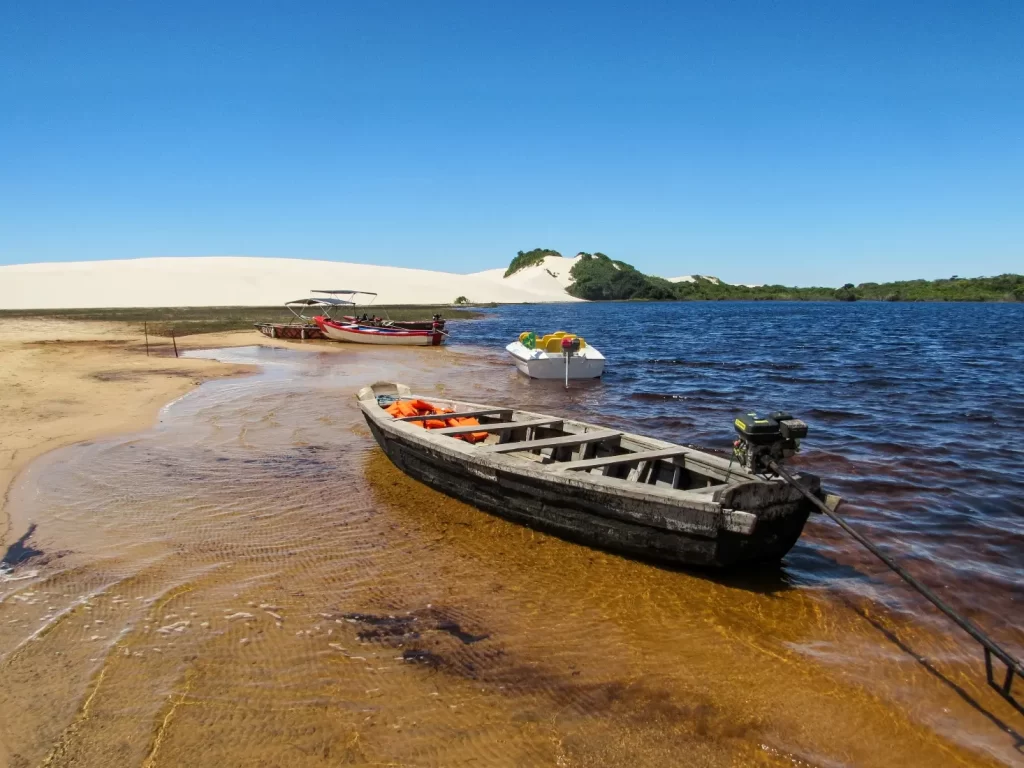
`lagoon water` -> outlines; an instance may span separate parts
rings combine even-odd
[[[498,308],[486,320],[452,323],[454,343],[443,349],[241,348],[211,354],[263,366],[253,377],[209,383],[165,409],[159,427],[141,434],[65,448],[37,461],[12,490],[11,513],[44,555],[0,585],[0,737],[11,765],[733,765],[1011,765],[1024,763],[1021,717],[986,687],[979,649],[826,520],[812,519],[801,542],[776,570],[724,575],[674,571],[587,549],[501,521],[425,488],[392,467],[376,448],[354,404],[354,390],[379,377],[404,381],[424,392],[561,413],[723,451],[731,446],[731,418],[738,410],[784,408],[806,418],[812,430],[799,461],[847,499],[846,516],[1017,654],[1024,652],[1024,482],[1020,426],[1024,421],[1024,307],[1008,305],[779,304],[607,304]],[[603,381],[562,386],[520,378],[499,350],[521,330],[551,331],[559,327],[580,332],[610,358]]]
[[[822,476],[849,501],[866,531],[912,558],[944,566],[943,580],[991,587],[995,595],[970,593],[961,606],[985,612],[988,598],[998,595],[985,624],[1003,625],[1022,604],[1024,578],[1024,306],[1018,304],[766,303],[725,302],[563,305],[499,308],[486,320],[456,327],[457,334],[485,347],[496,349],[523,330],[569,328],[591,340],[612,359],[602,383],[569,397],[588,418],[612,420],[667,439],[729,452],[734,435],[730,425],[734,414],[748,410],[788,410],[806,419],[811,429],[800,464]],[[788,569],[795,580],[814,580],[823,574],[818,566]]]

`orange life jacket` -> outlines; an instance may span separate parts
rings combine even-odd
[[[386,412],[396,418],[401,418],[413,416],[437,415],[441,416],[454,412],[450,409],[440,408],[422,400],[399,400],[386,407]],[[458,417],[443,419],[429,419],[413,421],[408,423],[427,429],[436,429],[453,426],[470,426],[479,425],[479,421],[474,418],[467,418]],[[453,435],[453,437],[472,443],[479,442],[487,438],[488,432],[474,432],[465,434]]]

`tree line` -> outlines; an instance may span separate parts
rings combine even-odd
[[[570,272],[573,282],[566,291],[574,297],[590,300],[690,300],[811,301],[978,301],[1015,302],[1024,301],[1024,275],[1006,274],[993,277],[962,278],[955,275],[947,279],[898,281],[885,283],[869,282],[857,284],[847,283],[839,288],[825,287],[789,287],[781,285],[767,285],[752,287],[719,283],[697,276],[690,282],[673,283],[659,277],[644,274],[629,264],[598,252],[584,253]],[[562,256],[552,249],[535,249],[527,252],[519,251],[506,272],[506,277],[525,267],[538,263],[548,256]]]

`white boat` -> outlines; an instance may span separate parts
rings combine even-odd
[[[518,370],[532,378],[541,379],[573,380],[599,378],[603,373],[606,358],[594,347],[586,343],[583,338],[562,330],[539,338],[532,332],[522,332],[518,340],[506,346],[506,350],[512,357]]]
[[[439,329],[429,330],[409,330],[363,326],[351,323],[341,323],[319,315],[314,320],[325,338],[342,342],[383,345],[428,346],[438,346],[444,343],[448,335]]]

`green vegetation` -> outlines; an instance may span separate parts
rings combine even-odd
[[[695,283],[675,283],[677,298],[684,300],[798,300],[825,301],[980,301],[1009,302],[1024,301],[1024,276],[1007,274],[995,277],[962,278],[956,277],[931,281],[921,280],[881,283],[846,284],[839,288],[819,287],[797,288],[775,285],[760,286],[756,288],[732,285],[717,285],[698,277]]]
[[[549,249],[534,249],[527,252],[519,251],[504,274],[506,278],[518,271],[533,264],[540,263],[546,256],[555,256],[562,257],[559,252]]]
[[[673,284],[662,278],[647,276],[625,262],[614,260],[602,253],[580,253],[581,260],[574,265],[570,273],[573,282],[566,291],[577,298],[592,300],[633,300],[637,299],[658,300],[671,300],[677,298]]]
[[[255,322],[295,322],[295,317],[282,306],[274,307],[199,307],[151,308],[57,309],[22,310],[0,310],[0,321],[6,318],[43,318],[88,321],[102,321],[147,324],[149,334],[156,336],[180,336],[215,332],[252,329]],[[464,309],[454,310],[447,306],[435,305],[379,305],[361,306],[352,308],[360,313],[365,311],[382,315],[386,312],[392,320],[416,320],[430,317],[435,313],[445,315],[450,319],[475,319],[483,317],[484,313]]]
[[[858,297],[857,296],[853,284],[849,283],[843,285],[840,289],[837,289],[834,294],[835,299],[839,301],[856,301]]]
[[[466,305],[470,303],[468,299],[464,296],[460,296],[455,299],[454,305]]]
[[[853,290],[857,299],[892,301],[1024,301],[1024,276],[1015,274],[1004,274],[992,277],[961,278],[957,276],[933,281],[921,280],[901,281],[881,284],[870,282],[857,285]]]
[[[837,300],[837,289],[825,287],[796,288],[779,285],[767,285],[754,288],[737,285],[718,284],[701,277],[695,277],[695,282],[682,282],[673,284],[678,300],[756,300],[779,301],[824,301]]]
[[[957,276],[933,281],[917,280],[886,283],[847,283],[840,288],[822,287],[797,288],[778,285],[751,287],[722,284],[697,276],[692,282],[671,283],[663,278],[646,275],[627,263],[613,259],[602,253],[580,253],[581,259],[570,272],[573,282],[566,291],[574,297],[590,300],[691,300],[812,301],[976,301],[1015,302],[1024,301],[1024,275],[1006,274],[995,277],[961,278]],[[545,249],[537,249],[527,252],[520,251],[509,267],[506,276],[558,252]]]

